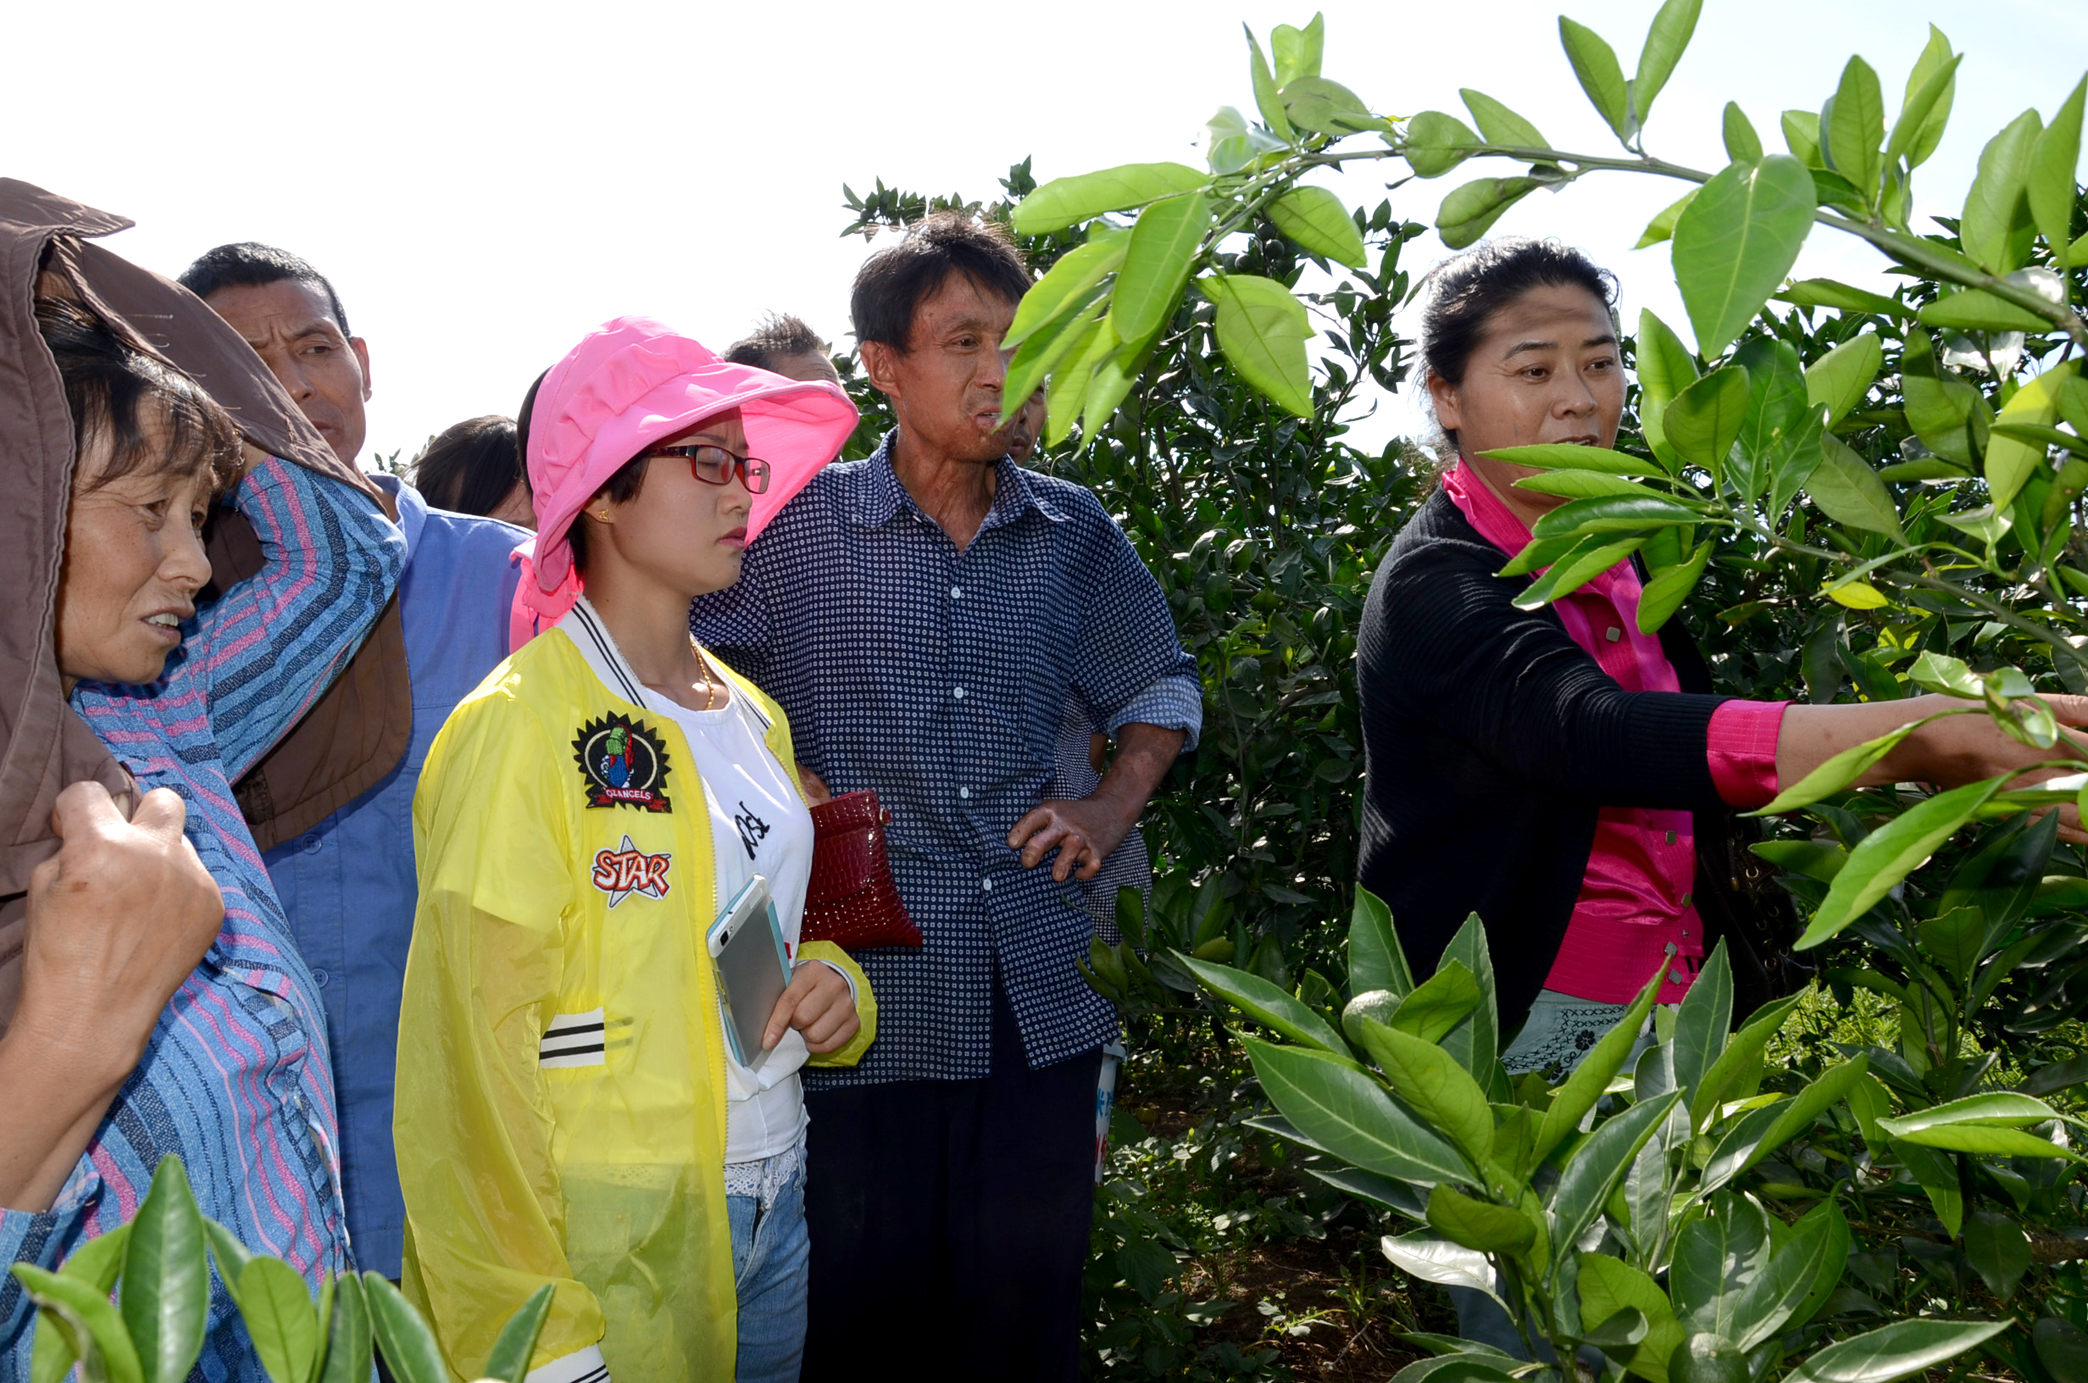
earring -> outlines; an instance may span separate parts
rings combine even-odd
[[[606,509],[597,512],[596,516],[600,522],[606,523],[610,522],[610,515]]]

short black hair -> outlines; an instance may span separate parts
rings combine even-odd
[[[1438,375],[1453,386],[1462,384],[1472,355],[1491,316],[1529,292],[1542,287],[1578,287],[1586,290],[1608,308],[1614,320],[1619,282],[1611,272],[1596,265],[1584,252],[1553,238],[1505,237],[1486,241],[1435,266],[1424,283],[1429,292],[1420,325],[1421,380]],[[1453,449],[1458,445],[1454,429],[1442,429]]]
[[[290,279],[313,287],[325,296],[332,316],[345,337],[352,335],[342,302],[329,280],[307,261],[284,250],[254,242],[238,242],[217,246],[197,258],[179,277],[178,283],[203,300],[228,287],[258,287]]]
[[[72,421],[76,463],[93,437],[106,436],[112,445],[107,464],[93,480],[94,489],[134,473],[208,474],[213,493],[227,488],[239,473],[242,459],[241,440],[233,420],[190,376],[147,353],[88,308],[65,297],[36,297],[33,305],[39,332],[57,364]],[[147,421],[147,409],[156,410],[161,427],[155,436]]]
[[[431,506],[455,512],[484,516],[499,508],[522,476],[515,420],[499,415],[486,415],[455,423],[433,438],[414,463],[413,482]]]
[[[760,323],[753,332],[732,344],[722,356],[727,362],[772,371],[775,360],[808,355],[828,356],[830,346],[802,319],[790,314],[771,314]]]
[[[932,214],[909,229],[902,240],[871,255],[860,268],[852,289],[851,314],[858,344],[882,343],[904,353],[909,349],[911,327],[918,304],[934,294],[953,272],[968,276],[983,290],[1018,303],[1031,285],[1029,272],[1007,229],[999,223],[974,219],[950,210]]]
[[[642,489],[648,461],[646,453],[642,452],[622,465],[601,488],[611,503],[624,504],[636,498]],[[527,450],[531,416],[538,392],[550,373],[547,369],[533,381],[526,392],[516,422],[516,446],[525,486],[534,498],[534,488],[529,476]],[[585,575],[588,552],[585,508],[572,517],[565,536],[572,552],[574,568]]]

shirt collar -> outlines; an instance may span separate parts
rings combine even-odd
[[[397,523],[404,537],[407,551],[406,559],[410,564],[427,521],[429,507],[419,492],[399,477],[378,472],[368,477],[381,490],[393,497],[398,511]]]
[[[862,527],[881,527],[903,510],[911,511],[924,522],[934,522],[918,506],[896,475],[891,456],[897,430],[887,434],[859,471],[854,520]],[[993,505],[980,528],[980,533],[1017,520],[1030,509],[1052,522],[1063,522],[1069,515],[1036,484],[1034,476],[1005,456],[996,465],[996,491]]]

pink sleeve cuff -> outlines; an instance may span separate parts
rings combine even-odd
[[[1710,720],[1707,733],[1707,764],[1717,792],[1728,806],[1747,810],[1768,804],[1777,794],[1776,752],[1781,722],[1789,702],[1765,702],[1734,699],[1717,706]]]

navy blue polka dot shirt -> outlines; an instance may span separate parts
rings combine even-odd
[[[781,704],[790,720],[797,758],[839,794],[874,786],[893,818],[888,837],[896,884],[926,943],[922,949],[876,949],[858,955],[879,1004],[879,1035],[857,1068],[804,1073],[815,1086],[985,1077],[993,1066],[991,1010],[996,976],[1015,1018],[1029,1066],[1042,1067],[1097,1048],[1116,1035],[1117,1015],[1077,972],[1094,930],[1078,884],[1052,882],[1049,863],[1026,871],[1005,840],[1015,822],[1039,803],[1055,771],[1055,739],[1069,690],[1082,696],[1111,735],[1130,722],[1185,730],[1192,746],[1201,726],[1201,689],[1193,659],[1182,650],[1161,589],[1090,491],[1001,461],[994,506],[964,551],[915,504],[891,468],[891,436],[870,459],[825,467],[749,547],[739,583],[695,602],[691,631]]]

